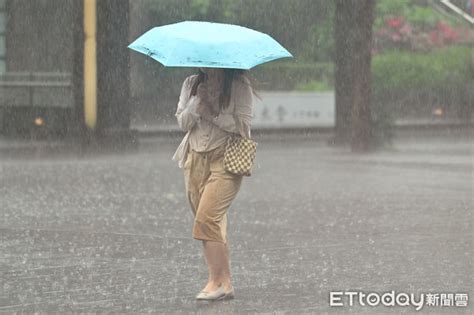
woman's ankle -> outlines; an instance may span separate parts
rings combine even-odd
[[[221,281],[220,280],[219,285],[221,285],[227,290],[231,288],[232,288],[232,284],[231,279],[226,279]]]
[[[211,279],[213,280],[208,280],[208,285],[216,286],[218,287],[222,285],[226,287],[232,284],[230,279]]]

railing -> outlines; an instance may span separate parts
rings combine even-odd
[[[72,78],[71,73],[27,72],[7,72],[5,73],[0,73],[0,106],[25,106],[32,107],[36,106],[49,107],[73,107]]]
[[[474,17],[473,17],[469,15],[465,12],[452,3],[448,0],[440,0],[441,4],[445,5],[448,8],[460,16],[469,23],[470,23],[471,27],[474,26]]]

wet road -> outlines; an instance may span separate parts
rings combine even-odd
[[[240,192],[229,212],[229,235],[231,250],[231,265],[236,296],[234,300],[214,303],[196,302],[193,297],[205,285],[207,274],[200,242],[191,238],[192,215],[185,196],[182,172],[170,159],[178,143],[176,139],[169,140],[151,139],[142,142],[139,153],[86,155],[60,154],[54,156],[31,158],[7,156],[0,163],[1,224],[0,267],[2,282],[0,297],[0,313],[55,313],[86,312],[122,313],[201,313],[205,314],[258,313],[296,314],[333,312],[372,313],[415,313],[414,307],[329,306],[329,290],[344,291],[426,293],[469,293],[469,307],[442,307],[424,306],[421,312],[444,313],[472,313],[472,263],[473,241],[472,227],[473,193],[473,139],[465,135],[430,139],[405,138],[384,151],[365,155],[354,155],[342,148],[328,147],[323,139],[308,140],[297,137],[260,138],[254,175],[245,179]]]

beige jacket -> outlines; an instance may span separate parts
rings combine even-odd
[[[206,120],[200,117],[196,112],[196,107],[199,102],[198,96],[189,96],[194,82],[197,78],[197,75],[192,75],[185,79],[181,91],[175,116],[181,129],[187,132],[173,156],[172,160],[177,161],[180,168],[182,168],[186,160],[187,154],[190,148],[196,151],[201,152],[209,151],[219,146],[227,141],[228,136],[234,133],[246,138],[251,138],[251,122],[253,115],[253,97],[250,82],[244,77],[239,77],[234,79],[231,92],[231,97],[229,106],[211,121]]]

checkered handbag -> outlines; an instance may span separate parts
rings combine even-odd
[[[251,176],[252,167],[256,152],[257,143],[250,139],[244,138],[240,136],[230,136],[227,141],[224,155],[223,164],[224,169],[234,174],[238,175]]]

